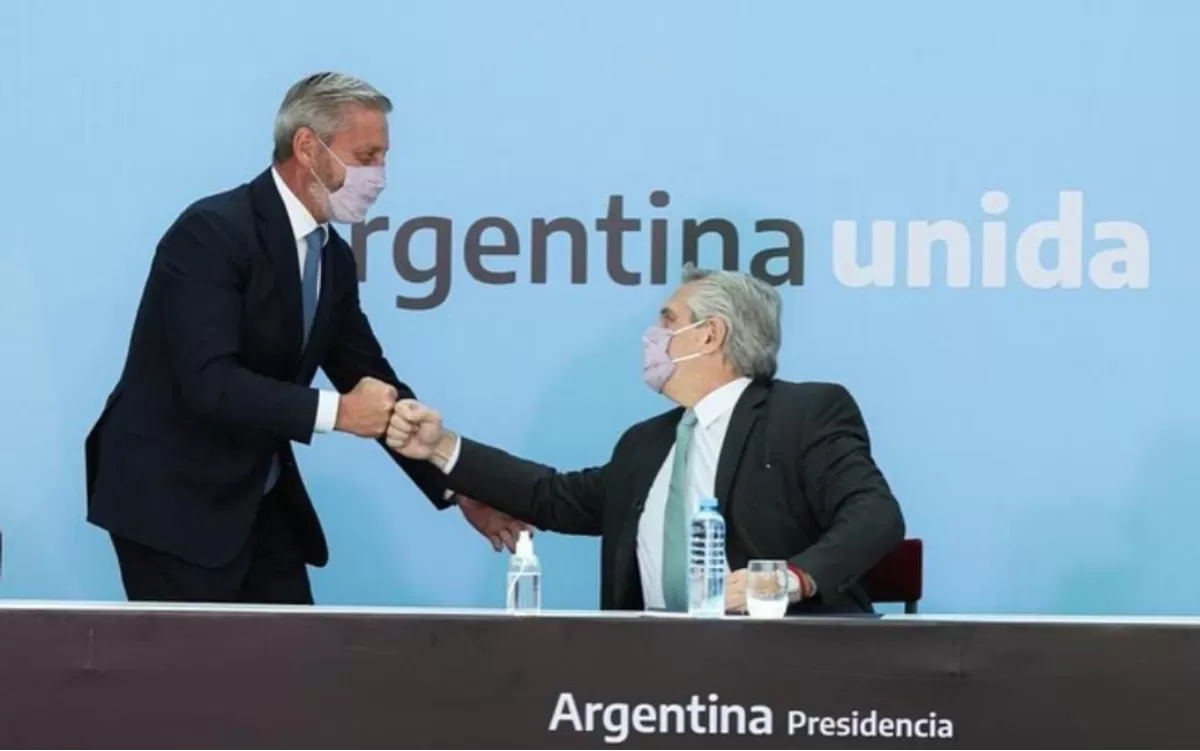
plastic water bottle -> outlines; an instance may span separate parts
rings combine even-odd
[[[716,499],[706,498],[701,501],[697,513],[693,516],[689,526],[689,594],[688,611],[690,615],[704,617],[719,617],[725,614],[725,580],[726,554],[725,550],[726,524],[719,511]]]
[[[511,614],[535,614],[541,611],[541,572],[540,563],[534,551],[532,538],[528,530],[522,530],[519,535],[514,554],[510,558],[507,580],[506,610]]]

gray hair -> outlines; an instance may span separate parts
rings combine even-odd
[[[389,114],[392,110],[392,103],[388,98],[366,82],[348,75],[328,72],[312,75],[298,82],[288,90],[277,114],[274,125],[274,159],[277,163],[293,157],[293,139],[299,128],[306,127],[312,129],[325,143],[340,129],[345,105],[355,104]]]
[[[693,322],[719,317],[726,323],[727,331],[722,353],[738,374],[752,378],[773,378],[777,370],[778,353],[781,345],[781,319],[782,301],[779,292],[772,286],[750,275],[738,272],[702,270],[689,263],[683,267],[682,283],[694,285],[694,290],[687,302]]]

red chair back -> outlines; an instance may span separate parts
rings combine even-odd
[[[921,539],[906,539],[895,549],[876,564],[860,582],[872,601],[878,603],[902,603],[906,613],[916,613],[918,604],[923,594],[923,543]]]

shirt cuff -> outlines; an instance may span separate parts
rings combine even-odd
[[[335,391],[321,390],[318,396],[318,402],[314,429],[314,433],[328,433],[334,430],[336,422],[340,397],[339,393]]]
[[[811,598],[816,595],[816,584],[806,573],[794,566],[788,565],[789,593],[793,593],[792,600],[799,600]]]
[[[443,472],[446,474],[450,474],[453,470],[459,457],[461,445],[461,437],[456,435],[453,449],[451,452],[449,457],[443,466]]]

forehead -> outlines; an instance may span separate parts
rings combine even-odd
[[[680,287],[669,299],[665,301],[660,311],[660,316],[666,323],[678,322],[690,320],[690,311],[686,305],[694,290],[693,285],[685,284]]]
[[[341,146],[351,151],[369,150],[379,152],[387,152],[389,145],[389,139],[387,117],[383,112],[358,105],[347,105],[342,111],[342,128],[331,138],[331,145]]]

